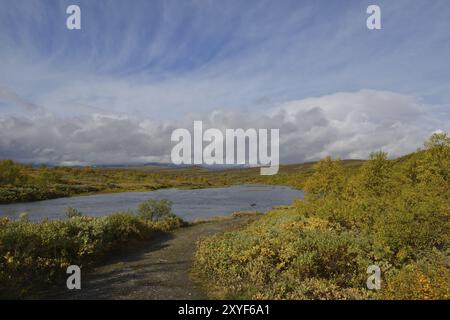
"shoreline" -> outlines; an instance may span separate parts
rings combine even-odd
[[[245,183],[217,187],[192,189],[184,188],[165,188],[157,190],[120,192],[83,195],[38,201],[0,205],[0,215],[14,221],[18,219],[20,213],[28,213],[31,222],[38,222],[46,219],[55,220],[65,220],[64,211],[70,207],[78,210],[88,217],[100,217],[115,212],[133,212],[137,205],[148,198],[165,199],[172,201],[174,205],[174,213],[188,221],[232,214],[237,211],[254,211],[267,212],[274,206],[291,204],[294,199],[303,197],[302,191],[288,186],[282,185],[254,183]]]

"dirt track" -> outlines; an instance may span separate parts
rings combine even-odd
[[[154,240],[147,246],[143,246],[135,252],[121,255],[92,270],[88,275],[82,275],[82,290],[65,291],[48,298],[65,299],[206,299],[205,294],[191,280],[189,274],[196,243],[200,239],[218,232],[236,227],[255,219],[254,217],[240,217],[202,223],[179,229],[175,231],[161,236]]]

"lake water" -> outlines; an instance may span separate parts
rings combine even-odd
[[[303,192],[288,187],[278,186],[250,185],[241,185],[222,188],[196,189],[187,190],[179,189],[164,189],[146,192],[132,192],[92,195],[23,203],[0,205],[0,216],[6,216],[16,219],[21,212],[28,212],[30,220],[37,221],[44,218],[57,219],[65,218],[65,208],[72,207],[77,209],[85,215],[92,216],[102,216],[118,211],[135,210],[140,202],[149,199],[167,199],[173,202],[173,212],[188,221],[196,219],[230,214],[237,211],[253,211],[266,212],[274,206],[291,204],[294,199],[303,197]]]

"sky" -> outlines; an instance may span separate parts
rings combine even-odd
[[[202,120],[207,128],[280,128],[280,163],[292,163],[316,160],[328,155],[343,158],[366,158],[371,151],[384,150],[394,157],[415,151],[436,130],[450,131],[450,3],[446,0],[359,1],[355,0],[247,0],[132,0],[69,0],[0,0],[0,157],[25,162],[65,165],[170,162],[170,134],[176,128],[192,128],[194,120]],[[366,27],[367,7],[376,3],[381,9],[381,30],[370,30]],[[81,30],[68,30],[66,9],[71,3],[81,7]]]

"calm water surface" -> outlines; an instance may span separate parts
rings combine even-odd
[[[95,216],[102,216],[118,211],[135,210],[140,202],[149,199],[170,199],[173,203],[173,212],[186,220],[231,214],[236,211],[252,210],[266,212],[274,206],[291,204],[294,199],[303,197],[303,192],[288,187],[256,185],[242,185],[230,187],[188,190],[176,189],[165,189],[147,192],[131,192],[82,196],[16,204],[0,205],[0,216],[7,216],[14,219],[22,212],[28,212],[30,220],[37,221],[44,218],[57,219],[65,218],[65,208],[72,207],[81,211],[84,215]]]

